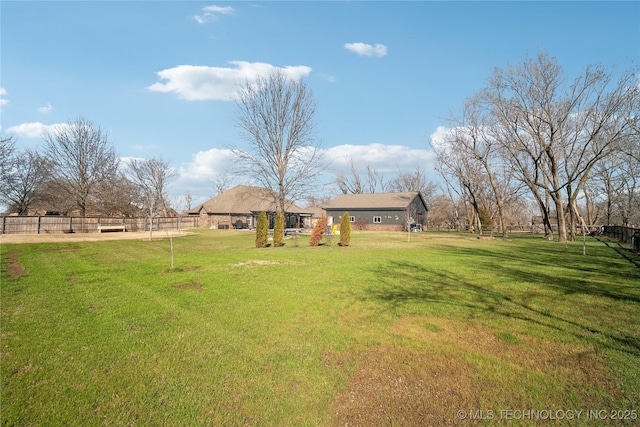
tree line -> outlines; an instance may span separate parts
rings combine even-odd
[[[539,216],[547,238],[565,241],[576,237],[578,227],[587,228],[601,223],[640,224],[640,88],[638,67],[622,69],[591,65],[571,80],[555,59],[543,51],[521,63],[494,70],[485,87],[468,98],[458,114],[451,115],[444,138],[434,138],[429,142],[436,156],[435,169],[444,181],[439,185],[428,179],[421,164],[409,172],[400,170],[390,179],[367,164],[362,175],[352,159],[350,170],[336,175],[334,188],[341,193],[421,192],[429,207],[428,227],[469,228],[479,233],[495,224],[506,238],[512,226],[530,226],[532,216]],[[36,205],[60,212],[99,212],[103,214],[133,215],[143,212],[150,216],[167,211],[166,183],[176,175],[169,163],[159,159],[131,160],[122,165],[105,132],[91,122],[80,118],[43,135],[44,151],[16,150],[14,138],[2,136],[0,163],[0,200],[20,215]],[[272,191],[277,213],[285,213],[285,200],[306,200],[319,207],[330,197],[309,197],[318,183],[316,177],[327,169],[315,130],[316,105],[311,91],[302,80],[291,79],[281,69],[238,86],[235,102],[237,107],[236,125],[246,146],[232,149],[238,160],[235,174]]]
[[[7,206],[9,212],[26,216],[34,209],[66,215],[73,213],[81,216],[92,215],[114,216],[165,215],[170,207],[166,192],[167,184],[176,174],[170,163],[159,158],[122,160],[118,155],[106,132],[89,120],[79,117],[73,122],[56,126],[42,135],[44,145],[41,151],[17,148],[15,137],[4,135],[0,136],[0,202]]]
[[[640,196],[637,185],[640,174],[640,87],[638,67],[624,70],[607,69],[600,65],[588,66],[582,74],[570,80],[555,58],[543,52],[516,65],[495,69],[484,88],[467,100],[460,113],[449,120],[451,129],[443,141],[432,141],[431,145],[437,157],[436,168],[445,180],[448,194],[461,200],[470,213],[470,222],[481,230],[483,211],[488,211],[500,226],[503,234],[507,235],[507,212],[524,197],[533,200],[548,238],[553,239],[555,223],[559,242],[576,238],[578,225],[587,228],[599,223],[618,221],[625,225],[640,221]]]

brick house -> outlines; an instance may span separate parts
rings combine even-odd
[[[188,216],[199,216],[199,226],[206,228],[233,229],[252,229],[256,227],[258,215],[263,211],[267,213],[272,229],[276,210],[275,195],[269,190],[264,188],[244,185],[239,185],[197,206],[188,212]],[[304,228],[310,226],[311,213],[305,211],[289,201],[286,201],[285,211],[285,228]]]

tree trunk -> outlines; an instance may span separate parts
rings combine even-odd
[[[576,221],[577,217],[577,209],[575,209],[575,205],[573,202],[574,200],[572,196],[571,183],[567,187],[568,202],[567,207],[569,218],[569,232],[568,239],[575,242],[577,233],[577,225]]]
[[[485,164],[485,169],[488,175],[489,181],[495,196],[495,198],[498,210],[499,220],[503,236],[503,238],[508,238],[508,232],[504,218],[503,207],[504,203],[502,195],[499,190],[494,176],[487,164],[483,161],[484,166]],[[493,227],[492,232],[493,234]]]
[[[551,192],[551,197],[554,202],[556,209],[556,214],[558,226],[558,242],[567,242],[567,232],[565,214],[565,210],[563,200],[560,192]]]

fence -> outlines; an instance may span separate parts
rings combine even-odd
[[[631,245],[633,250],[640,250],[640,228],[634,228],[623,226],[613,226],[610,225],[602,227],[602,234],[610,238],[615,239],[622,243]]]
[[[86,233],[97,232],[102,228],[112,226],[124,227],[126,231],[150,231],[172,230],[198,227],[198,217],[156,217],[152,218],[98,217],[73,217],[51,216],[2,216],[0,227],[0,234],[30,234],[53,233]]]

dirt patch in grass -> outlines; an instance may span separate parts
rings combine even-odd
[[[469,323],[456,320],[433,317],[406,316],[391,327],[391,332],[413,339],[430,343],[445,352],[455,352],[492,358],[498,362],[507,364],[516,369],[524,369],[550,376],[557,376],[578,387],[596,383],[607,392],[613,394],[615,389],[611,380],[612,374],[605,362],[600,359],[593,347],[550,341],[514,333],[497,332],[483,325]]]
[[[201,269],[202,268],[198,266],[194,266],[192,267],[178,267],[170,269],[159,271],[158,274],[163,275],[171,274],[176,273],[180,273],[197,271]]]
[[[203,286],[197,285],[174,285],[173,288],[183,290],[192,290],[201,291],[204,289]]]
[[[278,265],[297,265],[301,264],[300,262],[284,260],[285,261],[279,260],[250,260],[248,261],[231,264],[231,267],[248,267],[257,266]]]
[[[360,357],[355,369],[345,388],[337,395],[332,404],[333,425],[477,425],[478,420],[458,418],[458,412],[484,409],[563,408],[577,401],[593,407],[609,407],[621,398],[616,390],[615,379],[607,364],[591,347],[550,341],[508,332],[496,332],[487,326],[435,317],[405,316],[390,327],[390,331],[403,344],[385,344],[372,348]]]
[[[18,256],[19,256],[19,251],[15,250],[10,252],[6,255],[7,269],[6,271],[8,276],[11,278],[16,278],[20,276],[25,275],[29,272],[20,264]]]
[[[335,425],[351,426],[398,425],[410,426],[421,425],[451,425],[456,415],[455,408],[467,408],[478,407],[477,393],[473,380],[474,369],[472,365],[458,358],[395,346],[382,346],[371,349],[359,362],[357,369],[345,388],[333,402],[332,409]]]

